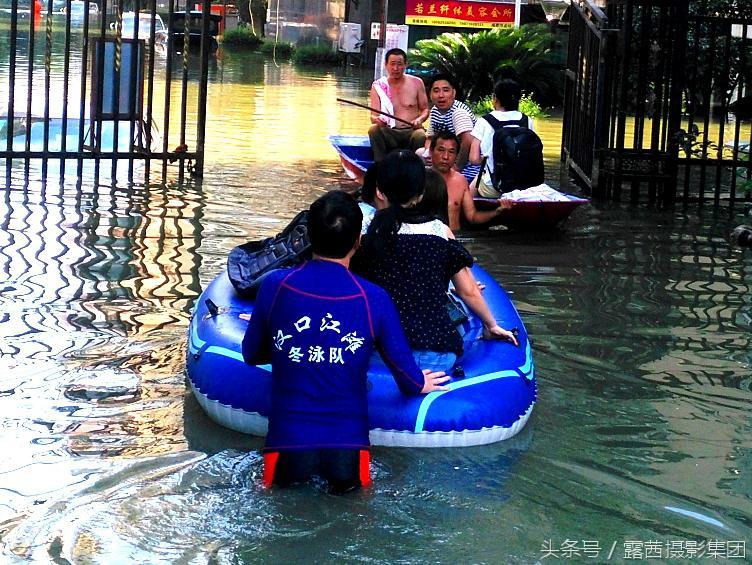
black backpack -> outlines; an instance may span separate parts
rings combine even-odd
[[[528,127],[528,118],[524,113],[519,120],[500,121],[490,114],[482,116],[494,128],[493,143],[493,153],[494,169],[491,173],[492,182],[495,189],[502,193],[539,185],[544,182],[543,145],[538,135]]]
[[[239,295],[246,298],[254,298],[264,278],[273,270],[297,265],[310,258],[312,254],[307,228],[308,210],[304,210],[297,215],[279,235],[260,241],[249,242],[236,247],[231,251],[228,257],[227,268],[228,276],[233,286]]]

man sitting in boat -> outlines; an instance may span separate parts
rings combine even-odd
[[[429,116],[430,121],[426,134],[426,141],[420,154],[430,165],[431,151],[431,143],[439,131],[448,131],[456,135],[460,142],[460,147],[456,161],[456,168],[464,174],[468,180],[474,179],[478,174],[480,167],[469,162],[469,154],[473,139],[471,133],[475,125],[476,119],[470,108],[463,102],[456,100],[456,86],[453,78],[446,74],[438,74],[432,77],[429,89],[430,99],[433,104]]]
[[[448,200],[448,217],[450,230],[456,231],[460,229],[462,216],[469,223],[485,223],[491,221],[504,210],[511,208],[515,202],[502,197],[498,200],[499,206],[495,210],[481,211],[476,210],[472,195],[469,188],[469,184],[465,176],[454,167],[460,147],[460,141],[454,134],[448,131],[440,131],[433,136],[430,144],[432,167],[441,174],[446,183]]]
[[[375,162],[380,162],[393,149],[410,149],[414,151],[423,146],[425,141],[425,131],[422,126],[428,116],[428,102],[424,85],[421,79],[405,74],[407,55],[402,49],[396,48],[387,51],[385,57],[385,68],[388,75],[373,82],[370,92],[370,107],[385,113],[371,112],[370,118],[372,125],[368,132]]]
[[[327,481],[332,492],[340,493],[370,484],[369,428],[367,397],[367,372],[372,352],[377,347],[400,388],[409,395],[447,389],[441,384],[450,379],[440,372],[421,371],[414,361],[394,304],[383,289],[349,272],[350,259],[359,245],[362,216],[354,199],[343,191],[325,194],[311,205],[308,218],[308,229],[314,257],[297,268],[273,271],[262,283],[242,345],[243,360],[250,364],[272,363],[271,405],[268,432],[264,449],[264,485],[287,485],[317,476]]]
[[[518,110],[522,90],[516,81],[504,78],[495,84],[493,96],[494,111],[478,120],[471,133],[470,161],[483,167],[481,174],[470,186],[472,195],[487,198],[499,198],[503,192],[505,198],[516,201],[565,201],[569,200],[566,196],[544,183],[542,145],[539,138],[533,132],[533,120]],[[500,153],[498,144],[500,140],[496,132],[503,128],[516,128],[527,133],[526,140],[534,139],[537,146],[534,150],[520,149],[521,145],[515,145],[517,160],[513,163],[495,163],[496,156]],[[502,166],[507,170],[513,172],[509,188],[501,185],[495,175]],[[529,182],[528,177],[537,179]],[[527,178],[518,179],[520,175]]]

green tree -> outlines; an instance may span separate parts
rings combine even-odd
[[[723,32],[718,33],[719,28],[711,28],[709,24],[699,22],[689,29],[688,46],[698,43],[700,55],[697,60],[689,60],[688,64],[693,68],[687,68],[687,77],[696,77],[697,81],[710,81],[716,94],[728,103],[737,89],[746,82],[748,95],[749,94],[751,57],[749,44],[752,38],[743,39],[738,37],[730,39],[728,50],[728,60],[722,62],[717,59],[724,54],[726,38]],[[689,4],[690,14],[723,18],[743,18],[752,21],[752,0],[697,0]],[[697,96],[697,88],[688,87],[687,97]],[[715,29],[717,35],[713,36],[710,32]],[[697,105],[702,101],[694,100]]]
[[[254,33],[249,26],[232,29],[226,31],[223,38],[223,45],[228,48],[255,49],[261,45],[263,40]]]
[[[695,0],[689,4],[690,13],[701,15],[722,16],[733,17],[752,18],[752,0]]]
[[[410,52],[411,61],[422,69],[449,74],[455,78],[459,90],[464,98],[473,103],[492,93],[494,82],[504,77],[517,80],[524,91],[532,94],[536,101],[544,105],[555,105],[561,103],[563,92],[563,77],[557,40],[547,25],[529,25],[518,28],[499,28],[473,33],[444,33],[433,39],[420,40]]]

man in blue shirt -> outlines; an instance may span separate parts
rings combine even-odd
[[[243,359],[250,364],[272,363],[272,391],[269,427],[264,450],[264,484],[286,485],[318,476],[326,480],[333,492],[344,492],[370,483],[369,433],[367,395],[367,373],[372,350],[378,350],[403,393],[417,394],[446,389],[442,384],[450,378],[439,372],[421,371],[415,363],[393,303],[385,290],[349,272],[349,262],[359,243],[362,215],[354,199],[344,192],[334,190],[311,204],[308,227],[314,258],[297,268],[274,271],[263,281],[257,297],[256,305],[242,344]]]

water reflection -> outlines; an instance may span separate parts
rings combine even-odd
[[[181,412],[183,383],[174,377],[183,370],[182,348],[173,336],[185,326],[192,301],[199,292],[197,274],[201,265],[198,249],[205,201],[199,187],[189,184],[114,189],[105,186],[71,187],[32,182],[27,187],[3,191],[0,207],[0,271],[2,278],[0,333],[0,362],[5,370],[0,378],[6,422],[16,422],[0,439],[4,451],[17,456],[0,464],[0,474],[11,496],[4,497],[2,516],[20,511],[34,496],[43,500],[80,483],[64,469],[79,467],[69,456],[140,456],[183,449]],[[105,463],[88,464],[93,476],[110,466]],[[59,467],[56,481],[39,480],[53,469]]]
[[[656,523],[675,536],[677,527],[687,535],[707,531],[707,524],[665,515],[664,506],[683,507],[699,516],[709,515],[732,531],[723,535],[749,537],[751,493],[740,472],[740,461],[749,458],[750,444],[746,438],[752,426],[746,406],[750,398],[750,313],[749,258],[730,248],[724,238],[730,222],[728,214],[698,219],[693,212],[685,216],[605,207],[590,211],[589,222],[571,226],[562,239],[529,242],[510,237],[516,256],[488,249],[487,261],[494,261],[496,274],[516,289],[515,300],[535,340],[536,360],[542,380],[541,405],[549,404],[549,410],[539,410],[536,431],[540,452],[548,454],[540,463],[550,467],[543,478],[543,500],[548,502],[565,488],[569,504],[586,511],[597,527],[584,520],[589,536],[607,526],[599,517],[618,499],[629,498],[633,512],[620,518],[634,523],[629,535],[640,540],[635,531],[655,536]],[[562,452],[547,438],[567,437],[567,449]]]
[[[374,474],[378,484],[372,491],[335,499],[307,486],[273,494],[260,487],[261,461],[260,453],[225,449],[206,457],[181,453],[162,457],[157,467],[155,460],[148,460],[122,470],[82,491],[77,497],[36,518],[35,524],[48,522],[44,528],[55,532],[58,555],[76,559],[115,560],[124,554],[139,562],[168,562],[202,560],[221,562],[263,562],[317,561],[334,557],[348,560],[365,558],[391,562],[407,550],[440,559],[446,545],[471,549],[472,542],[460,533],[472,519],[475,528],[491,528],[498,507],[512,495],[502,490],[520,453],[517,449],[529,441],[525,432],[508,445],[483,449],[436,451],[429,456],[430,464],[415,452],[400,450],[376,451]],[[37,548],[19,547],[16,552],[32,558],[54,548],[55,544]],[[432,512],[437,506],[453,509],[438,522]],[[486,503],[478,505],[477,492],[491,494]],[[373,545],[373,540],[387,535],[390,545]],[[428,553],[419,549],[426,543],[434,547]],[[14,530],[11,540],[15,541],[20,531]],[[455,489],[458,482],[466,485],[465,489]],[[358,523],[358,531],[353,531],[352,523]],[[30,531],[20,537],[28,539]]]

